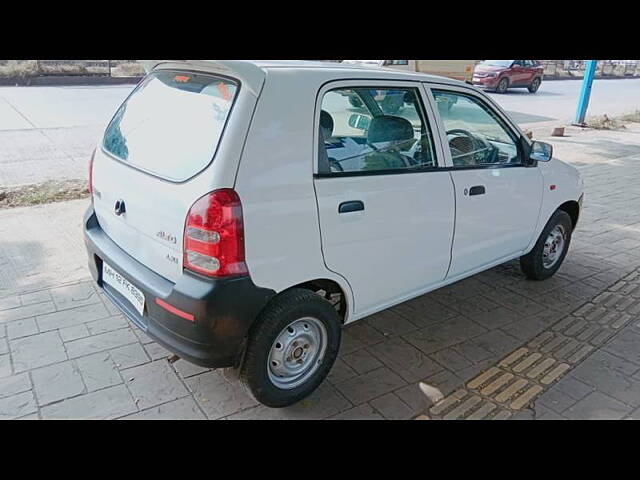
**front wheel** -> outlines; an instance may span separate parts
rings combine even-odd
[[[541,82],[540,78],[535,78],[530,85],[529,84],[528,91],[531,93],[536,93],[539,88],[541,84]]]
[[[505,77],[500,80],[496,88],[496,92],[502,94],[506,92],[508,88],[509,84],[509,80]]]
[[[567,253],[569,246],[573,227],[571,218],[567,213],[561,210],[557,210],[552,216],[543,230],[534,247],[531,252],[526,255],[520,257],[520,265],[522,270],[528,278],[535,280],[543,280],[552,276],[560,267]]]
[[[271,303],[256,321],[256,325],[250,335],[244,360],[240,372],[240,377],[257,401],[269,407],[284,407],[297,402],[311,394],[322,382],[330,370],[337,356],[341,335],[341,323],[335,308],[326,300],[313,292],[302,289],[292,289],[283,293]]]

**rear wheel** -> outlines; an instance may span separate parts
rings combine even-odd
[[[246,355],[239,374],[243,382],[258,401],[270,407],[284,407],[299,401],[313,392],[325,378],[336,359],[340,343],[341,331],[341,323],[335,308],[326,300],[313,292],[302,289],[291,289],[274,300],[259,317],[249,339]]]
[[[565,212],[561,210],[557,210],[552,216],[543,230],[534,247],[531,252],[519,258],[522,270],[528,278],[535,280],[543,280],[552,276],[560,267],[567,253],[571,239],[572,229],[572,221],[569,215]]]
[[[500,80],[496,88],[496,92],[501,94],[506,92],[508,88],[509,84],[509,80],[505,77]]]
[[[536,93],[539,88],[541,84],[541,82],[540,78],[535,78],[529,86],[528,89],[530,93]]]

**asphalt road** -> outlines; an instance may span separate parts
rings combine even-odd
[[[67,87],[0,87],[0,186],[40,182],[50,179],[87,178],[87,161],[104,128],[118,106],[131,90],[132,86],[71,86]],[[489,94],[508,111],[519,124],[527,126],[556,121],[560,124],[571,121],[574,115],[581,84],[578,80],[544,82],[537,94],[529,94],[526,89],[513,89],[502,95]],[[595,80],[589,110],[590,115],[603,114],[616,115],[640,109],[640,79],[623,79],[619,80]]]

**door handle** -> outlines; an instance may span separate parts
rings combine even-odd
[[[481,185],[477,185],[479,186],[474,186],[469,189],[469,196],[476,195],[481,195],[485,194],[485,186]]]
[[[358,200],[356,201],[352,201],[342,202],[339,206],[338,211],[341,215],[341,213],[346,213],[360,211],[364,211],[364,203]]]

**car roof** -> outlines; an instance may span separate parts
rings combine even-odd
[[[147,71],[157,68],[182,68],[186,65],[236,77],[245,82],[256,95],[269,70],[303,70],[307,73],[314,72],[325,79],[334,80],[350,76],[355,78],[377,80],[384,79],[400,81],[420,81],[461,86],[467,86],[464,82],[450,78],[403,70],[360,64],[343,64],[336,62],[324,61],[290,60],[148,60],[142,62]]]

